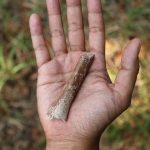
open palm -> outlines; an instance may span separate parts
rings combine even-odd
[[[42,29],[40,19],[37,14],[33,14],[30,19],[30,26],[33,44],[35,51],[37,63],[39,68],[38,71],[37,96],[38,102],[38,108],[40,119],[46,135],[47,139],[57,140],[66,139],[73,139],[77,138],[82,139],[86,139],[99,137],[108,124],[121,113],[130,105],[132,94],[139,68],[138,55],[140,48],[140,41],[137,39],[132,40],[124,50],[120,70],[114,83],[112,83],[107,72],[105,58],[105,39],[104,26],[102,14],[101,4],[99,0],[87,0],[89,24],[89,50],[95,54],[95,59],[83,84],[75,100],[72,105],[69,113],[67,122],[63,122],[59,120],[54,120],[50,121],[47,117],[48,110],[50,106],[56,104],[58,99],[75,68],[76,65],[80,57],[85,51],[85,42],[81,8],[81,4],[80,0],[67,0],[68,35],[70,47],[70,50],[67,50],[66,41],[61,20],[59,0],[47,0],[51,38],[52,47],[55,54],[55,58],[51,59],[50,54],[45,44],[42,33]]]

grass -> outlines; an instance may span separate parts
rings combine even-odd
[[[22,41],[24,37],[23,38],[21,34],[20,33],[19,37],[15,37],[17,38],[13,41],[12,45],[14,45],[10,51],[7,55],[4,55],[4,48],[2,47],[0,47],[0,79],[1,77],[0,84],[0,90],[1,92],[2,88],[8,80],[15,80],[18,74],[23,70],[28,67],[31,67],[34,63],[35,65],[34,61],[30,60],[28,62],[24,60],[25,61],[20,60],[19,59],[17,63],[16,60],[16,46],[17,48],[21,47],[23,48],[25,43],[23,42]]]

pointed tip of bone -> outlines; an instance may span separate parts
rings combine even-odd
[[[93,59],[95,56],[95,54],[90,52],[87,52],[83,54],[82,57],[88,57],[88,59]]]
[[[81,57],[87,59],[91,60],[94,59],[95,55],[96,54],[89,52],[87,52],[83,54],[82,53]]]

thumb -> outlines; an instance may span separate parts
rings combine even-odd
[[[135,84],[137,77],[137,75],[139,71],[139,61],[138,56],[140,51],[141,45],[141,41],[139,39],[135,38],[128,44],[124,50],[121,63],[121,67],[119,71],[115,80],[115,83],[114,90],[118,92],[119,94],[123,99],[129,101],[126,103],[130,103],[130,99],[132,95],[132,94]]]

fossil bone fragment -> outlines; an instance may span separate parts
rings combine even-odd
[[[91,66],[94,59],[94,54],[90,53],[91,52],[87,52],[83,54],[82,54],[80,58],[78,63],[77,64],[75,69],[63,92],[59,98],[57,104],[55,106],[51,106],[48,111],[48,117],[50,120],[55,119],[59,119],[63,121],[67,121],[68,114],[72,103],[76,96],[79,91],[80,88]]]

